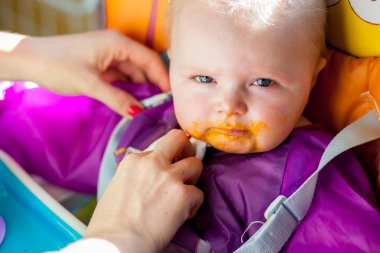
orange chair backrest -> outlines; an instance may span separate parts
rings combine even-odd
[[[160,52],[166,49],[168,44],[167,41],[167,37],[165,29],[165,14],[169,0],[105,0],[106,16],[106,27],[110,29],[115,29],[120,31],[132,38]]]
[[[328,26],[328,42],[335,47],[351,55],[359,57],[380,56],[380,1],[366,0],[326,0],[329,7],[329,12],[327,20]],[[161,51],[167,48],[167,35],[164,28],[165,14],[169,0],[105,0],[106,10],[107,28],[111,28],[116,29],[137,40],[159,51]]]

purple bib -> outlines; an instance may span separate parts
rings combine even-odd
[[[51,182],[71,189],[95,194],[100,161],[112,130],[121,118],[105,106],[92,99],[81,96],[73,97],[58,95],[42,88],[26,89],[25,83],[15,83],[11,86],[1,90],[4,96],[0,101],[0,126],[1,130],[0,147],[13,157],[19,164],[31,173],[40,175]],[[235,155],[209,150],[204,161],[205,169],[198,185],[205,193],[205,202],[195,218],[185,224],[178,232],[173,243],[195,253],[199,238],[207,240],[215,252],[231,252],[241,246],[240,237],[251,222],[259,220],[263,221],[263,213],[269,203],[279,194],[290,195],[316,168],[320,157],[331,138],[330,134],[318,127],[310,126],[297,129],[278,147],[272,151],[257,154]],[[351,152],[346,152],[329,164],[320,175],[313,202],[305,218],[281,252],[380,252],[380,215],[376,208],[372,190],[362,169]],[[146,110],[132,121],[120,142],[120,147],[130,146],[142,149],[177,125],[171,102]],[[122,87],[141,99],[159,93],[156,86],[130,84],[124,83]],[[243,239],[247,240],[258,228],[258,224],[254,224]]]
[[[84,96],[66,96],[57,94],[41,87],[28,88],[27,82],[0,82],[0,148],[10,155],[19,165],[30,173],[38,175],[57,185],[77,191],[95,194],[97,189],[98,175],[99,168],[105,147],[114,128],[120,120],[120,116],[98,101]],[[133,94],[138,100],[151,96],[160,92],[159,88],[150,84],[116,83],[115,85]]]

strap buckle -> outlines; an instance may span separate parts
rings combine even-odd
[[[283,203],[283,202],[288,199],[284,196],[282,195],[278,195],[267,208],[265,212],[264,213],[264,217],[268,220],[274,215]]]

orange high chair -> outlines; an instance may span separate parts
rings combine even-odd
[[[369,111],[373,108],[379,115],[380,91],[380,44],[380,1],[360,0],[328,0],[327,31],[327,43],[331,48],[328,55],[328,64],[321,73],[311,94],[306,114],[311,120],[322,124],[337,132]],[[379,169],[380,165],[380,139],[360,147],[355,150],[372,183],[376,185],[378,201],[380,199],[379,189],[380,181]]]

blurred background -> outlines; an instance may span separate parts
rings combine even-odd
[[[97,29],[105,27],[104,8],[104,0],[0,0],[0,31],[10,31],[30,35],[50,35],[72,33]]]

